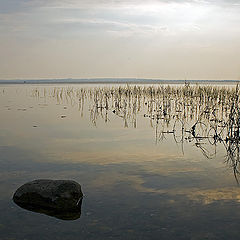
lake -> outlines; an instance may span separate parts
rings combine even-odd
[[[153,239],[172,240],[235,239],[239,239],[240,205],[240,191],[238,182],[239,144],[239,101],[234,86],[207,87],[203,89],[199,86],[130,85],[78,84],[73,85],[59,84],[52,85],[24,84],[14,85],[0,84],[0,240],[43,240],[47,239],[66,240],[84,239],[88,240],[125,239],[135,239],[142,240]],[[74,220],[65,220],[21,208],[12,201],[12,196],[19,186],[35,179],[65,179],[74,180],[81,184],[84,196],[81,208],[81,217]]]

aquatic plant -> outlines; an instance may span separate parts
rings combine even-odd
[[[214,152],[209,151],[206,146],[207,143],[213,146],[220,143],[224,144],[227,154],[226,161],[234,170],[235,177],[239,174],[239,152],[240,130],[239,89],[238,85],[235,87],[232,86],[192,85],[186,83],[185,85],[154,85],[150,86],[146,85],[129,85],[89,87],[55,87],[49,92],[44,89],[36,88],[32,90],[32,95],[36,97],[51,97],[57,100],[57,104],[66,103],[74,106],[78,103],[78,109],[80,112],[80,116],[83,116],[85,104],[87,101],[91,123],[96,126],[99,119],[103,119],[107,123],[111,117],[115,116],[123,121],[124,128],[132,127],[136,128],[138,119],[142,117],[148,119],[151,127],[154,128],[156,143],[161,142],[168,134],[172,134],[177,144],[181,144],[188,142],[194,143],[196,147],[200,149],[206,158],[210,158],[214,156]]]

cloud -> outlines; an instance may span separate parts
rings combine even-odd
[[[32,69],[39,69],[37,63],[34,68],[35,51],[38,51],[38,55],[46,66],[46,71],[51,72],[53,64],[62,61],[61,71],[66,69],[64,76],[80,77],[83,71],[85,77],[96,76],[123,76],[161,77],[166,78],[170,73],[171,78],[186,78],[186,72],[194,78],[201,79],[203,66],[211,78],[235,78],[239,73],[239,67],[237,55],[240,38],[240,17],[239,13],[240,7],[240,1],[234,0],[197,0],[193,1],[187,0],[114,0],[110,1],[102,0],[0,0],[0,34],[1,38],[0,51],[5,53],[2,59],[5,68],[1,71],[4,77],[7,71],[11,76],[16,69],[15,77],[19,72],[30,72],[29,65],[18,59],[12,49],[16,49],[31,60]],[[82,63],[82,71],[75,62],[68,65],[63,61],[68,57]],[[228,61],[227,76],[216,72],[216,68],[223,69]],[[130,59],[135,59],[132,63],[125,62],[126,56]],[[72,76],[74,63],[77,72]],[[98,68],[91,68],[92,61]],[[125,63],[125,68],[119,68],[119,63],[122,67]],[[175,65],[175,74],[171,75],[174,71],[172,70]],[[63,58],[58,57],[60,51]],[[39,71],[39,74],[48,75]],[[29,45],[35,46],[29,49]],[[197,71],[196,75],[191,74]],[[53,59],[47,63],[48,59]]]
[[[25,0],[20,1],[16,0],[10,0],[6,1],[4,0],[0,0],[0,13],[5,14],[9,13],[23,11],[24,9],[25,4],[26,6],[27,1]]]
[[[81,28],[81,27],[89,30],[91,29],[97,31],[103,31],[101,30],[111,33],[116,33],[118,32],[127,34],[156,34],[158,33],[167,31],[167,29],[165,26],[149,24],[139,23],[129,22],[127,21],[111,20],[100,18],[64,18],[62,19],[56,20],[56,23],[61,24],[74,25]]]
[[[98,7],[109,7],[109,8],[119,6],[125,7],[130,6],[151,5],[172,4],[190,4],[217,5],[222,6],[220,5],[236,6],[240,4],[240,0],[112,0],[111,2],[107,0],[83,0],[80,2],[77,0],[72,0],[60,1],[53,0],[49,1],[45,1],[45,5],[58,8],[71,8]]]
[[[82,1],[74,0],[6,0],[0,0],[0,13],[8,13],[27,12],[31,11],[37,8],[43,8],[74,9],[81,9],[104,8],[112,8],[121,7],[126,8],[132,6],[148,6],[150,5],[155,6],[159,6],[163,4],[179,4],[177,5],[186,4],[211,5],[224,6],[230,6],[235,7],[240,6],[240,0],[112,0],[111,2],[107,0],[80,0]]]

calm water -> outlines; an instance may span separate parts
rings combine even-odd
[[[177,132],[181,128],[178,121],[167,112],[165,119],[159,118],[158,123],[150,112],[149,97],[143,96],[139,99],[121,100],[125,107],[116,106],[116,101],[109,101],[106,111],[106,102],[99,102],[98,95],[94,95],[100,85],[77,85],[71,86],[59,85],[0,85],[0,240],[12,239],[41,240],[54,239],[58,240],[93,239],[139,239],[185,239],[198,240],[207,239],[238,239],[240,222],[240,190],[234,175],[232,166],[226,162],[226,149],[223,143],[211,144],[211,140],[202,138],[200,142],[186,134],[183,142],[180,135],[170,133],[174,127]],[[80,183],[84,194],[81,217],[73,221],[65,221],[46,215],[25,210],[12,203],[12,195],[17,188],[28,181],[41,178],[52,179],[71,179]],[[83,93],[82,87],[92,91],[90,97],[82,97],[90,93]],[[190,127],[195,121],[195,115],[187,123]]]

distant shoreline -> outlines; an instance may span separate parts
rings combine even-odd
[[[229,85],[240,83],[240,81],[236,80],[174,80],[152,79],[146,79],[124,78],[93,78],[91,79],[42,79],[36,80],[38,79],[32,80],[0,80],[0,84],[183,84],[187,83],[192,84],[231,84]]]

